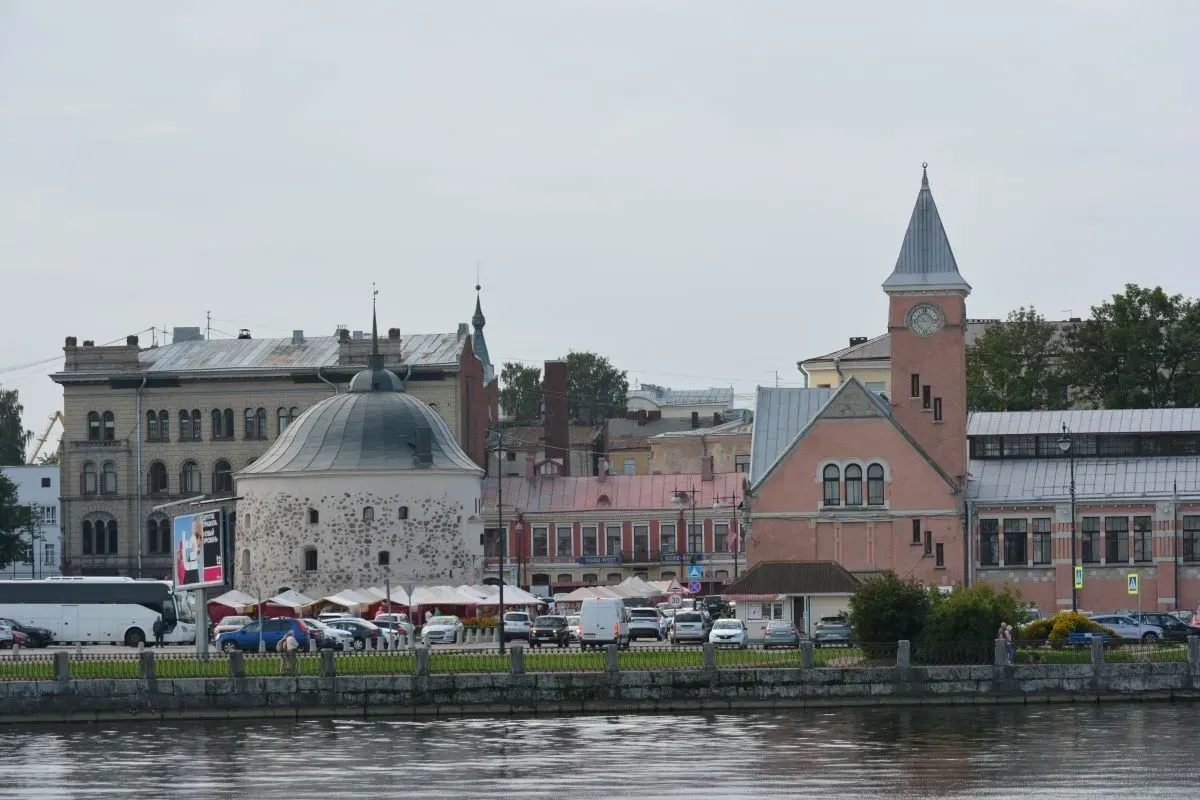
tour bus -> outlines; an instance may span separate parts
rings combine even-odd
[[[56,644],[94,644],[121,643],[133,647],[153,639],[153,626],[156,619],[162,617],[165,643],[194,643],[196,636],[195,618],[186,599],[176,593],[170,581],[141,580],[125,577],[67,577],[33,580],[0,580],[0,617],[52,631]]]

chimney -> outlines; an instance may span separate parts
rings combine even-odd
[[[67,336],[65,340],[65,347],[69,348],[73,348],[77,346],[77,337],[73,336]]]
[[[598,478],[600,482],[604,482],[608,473],[608,463],[606,458],[602,457],[598,461]]]
[[[400,329],[392,327],[388,331],[388,339],[394,341],[400,341]]]
[[[570,476],[569,422],[567,412],[567,385],[566,362],[562,360],[545,361],[543,377],[543,393],[545,401],[545,447],[547,459],[561,460],[561,467],[558,474],[565,476]]]
[[[701,480],[704,481],[709,482],[713,481],[714,477],[713,456],[706,456],[701,459]]]
[[[337,332],[337,337],[340,342],[349,341],[350,335],[349,329],[341,328]]]
[[[647,414],[645,409],[639,409],[637,412],[637,421],[639,426],[644,426],[647,421]]]
[[[468,336],[469,334],[469,328],[467,323],[459,323],[457,330],[457,338],[460,340]]]
[[[699,426],[699,412],[693,411],[691,414],[691,428],[696,430]]]
[[[133,347],[137,347],[139,343],[139,337],[136,335],[128,335],[126,341],[127,346]]]
[[[299,345],[304,344],[304,333],[302,329],[294,329],[292,332],[292,345]]]
[[[868,337],[861,336],[849,337],[849,345],[852,347],[863,344],[868,341]]]
[[[713,425],[716,426],[723,424],[724,420],[720,412],[714,412],[713,417]]]
[[[82,346],[86,348],[89,348],[94,347],[94,340],[85,340]]]
[[[416,444],[415,463],[420,466],[429,466],[432,462],[432,429],[428,427],[419,427],[416,432]]]
[[[536,455],[532,451],[525,454],[523,477],[528,478],[533,478],[536,473]]]
[[[250,329],[239,329],[238,340],[248,340],[252,339]]]

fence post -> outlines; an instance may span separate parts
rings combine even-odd
[[[1105,641],[1103,636],[1094,635],[1091,639],[1091,661],[1093,668],[1101,666],[1105,661]]]
[[[616,644],[605,645],[605,668],[607,672],[612,673],[619,672],[620,668],[619,657],[619,646]]]
[[[524,656],[525,650],[523,647],[510,646],[509,650],[510,662],[510,668],[511,674],[518,675],[525,674],[525,660]]]
[[[911,640],[899,640],[896,654],[896,666],[906,668],[911,666]]]
[[[717,667],[716,658],[716,645],[711,642],[704,642],[702,648],[703,668],[707,671],[715,671]]]
[[[153,651],[143,649],[139,653],[139,677],[144,680],[152,680],[156,679],[156,670],[155,655]]]
[[[240,650],[235,650],[229,654],[229,665],[230,677],[234,679],[245,678],[245,654]]]
[[[430,673],[430,664],[429,659],[430,655],[428,646],[422,645],[415,646],[415,653],[414,676],[428,676]]]
[[[336,668],[335,651],[329,649],[320,651],[320,673],[321,677],[329,678],[336,677]]]
[[[67,651],[58,651],[54,653],[55,678],[57,681],[64,682],[69,680],[69,655]]]
[[[813,668],[815,662],[814,655],[814,643],[810,640],[806,640],[801,643],[800,654],[800,663],[802,668],[808,669]]]
[[[1188,660],[1194,672],[1200,667],[1200,637],[1190,635],[1187,639],[1188,656]]]

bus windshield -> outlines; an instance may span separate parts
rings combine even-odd
[[[186,595],[174,594],[174,600],[175,616],[180,621],[191,623],[195,621],[195,617],[189,599]]]

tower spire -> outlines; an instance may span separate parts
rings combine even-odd
[[[960,273],[943,224],[931,191],[927,171],[927,163],[922,163],[921,185],[893,272],[883,284],[884,292],[893,293],[938,290],[967,295],[972,289]]]
[[[372,284],[373,293],[372,300],[372,349],[369,361],[369,368],[372,370],[379,370],[383,369],[383,359],[380,352],[376,308],[378,291],[374,282]]]

